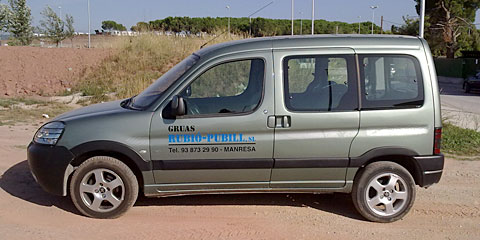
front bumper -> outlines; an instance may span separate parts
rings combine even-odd
[[[427,187],[434,184],[439,182],[443,172],[444,164],[444,157],[443,153],[438,155],[426,156],[420,156],[414,157],[420,169],[420,175],[417,184],[422,187]]]
[[[74,155],[66,148],[61,146],[54,146],[39,144],[32,142],[28,145],[27,153],[27,157],[30,169],[31,172],[37,182],[45,191],[55,195],[66,196],[66,189],[68,177],[73,170],[73,168],[69,163],[74,159]]]

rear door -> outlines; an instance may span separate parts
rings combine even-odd
[[[431,83],[424,84],[424,79],[428,79],[429,74],[427,68],[420,68],[427,65],[423,50],[413,49],[396,49],[387,51],[378,50],[373,55],[371,51],[359,50],[359,67],[362,105],[361,114],[361,130],[352,145],[351,158],[351,166],[358,167],[363,163],[361,156],[372,149],[379,148],[393,148],[408,149],[418,155],[431,155],[433,151],[434,129],[434,107]]]
[[[295,50],[294,54],[291,50],[274,50],[276,91],[275,96],[275,115],[269,116],[269,127],[275,128],[274,158],[275,162],[272,172],[271,183],[271,188],[342,188],[345,184],[346,169],[349,163],[349,152],[350,146],[359,129],[358,88],[354,50],[347,48],[318,49]]]

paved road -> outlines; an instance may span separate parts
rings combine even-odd
[[[442,106],[451,108],[459,110],[470,113],[480,114],[480,91],[473,91],[470,93],[464,93],[463,89],[461,84],[445,83],[440,83],[441,94],[441,98]]]
[[[442,118],[458,126],[475,130],[480,131],[480,91],[474,91],[470,93],[464,93],[461,83],[459,84],[440,82],[441,99],[442,109]]]

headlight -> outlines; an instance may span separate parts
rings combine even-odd
[[[46,124],[38,130],[35,134],[34,138],[34,142],[42,144],[53,145],[55,145],[62,134],[64,130],[65,125],[61,122],[51,122]]]

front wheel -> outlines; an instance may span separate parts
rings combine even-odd
[[[413,205],[415,197],[415,183],[409,172],[403,167],[398,164],[391,162],[376,162],[368,165],[358,173],[355,179],[352,194],[353,202],[356,208],[362,216],[371,221],[380,222],[392,222],[400,219],[406,215]]]
[[[103,156],[97,156],[89,159],[82,163],[74,173],[71,180],[70,187],[70,194],[72,201],[78,210],[84,215],[95,218],[117,218],[126,212],[135,202],[138,195],[138,183],[135,176],[128,166],[115,158]]]

